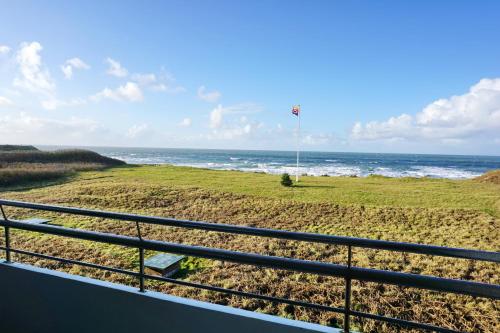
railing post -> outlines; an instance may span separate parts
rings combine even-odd
[[[4,229],[5,242],[5,246],[6,250],[5,249],[6,257],[6,261],[9,262],[11,261],[10,241],[10,228],[7,226],[5,226]],[[3,218],[6,222],[8,220],[5,213],[2,205],[0,205],[0,210]]]
[[[348,271],[348,275],[345,280],[346,280],[345,297],[344,318],[344,331],[345,333],[349,333],[350,331],[350,317],[351,295],[351,284],[350,271],[351,267],[352,249],[350,244],[348,247],[348,258],[347,263]]]
[[[144,282],[144,249],[141,245],[138,249],[139,249],[139,265],[140,263],[139,272],[139,281],[140,289],[139,287],[140,292],[144,292],[145,291]],[[136,222],[136,226],[139,240],[142,241],[142,236],[141,234],[139,222]]]

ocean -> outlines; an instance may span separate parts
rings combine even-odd
[[[391,177],[424,177],[458,179],[464,179],[476,177],[489,170],[500,169],[500,156],[435,155],[409,154],[359,153],[310,152],[301,152],[299,173],[315,176],[352,176],[365,177],[369,175],[379,175]],[[136,148],[86,147],[107,156],[123,160],[131,164],[168,164],[220,170],[237,170],[251,172],[263,172],[273,174],[289,173],[295,174],[296,154],[291,151],[260,151],[238,150],[184,149],[156,148]]]

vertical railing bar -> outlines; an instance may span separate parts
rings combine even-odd
[[[141,245],[139,248],[139,260],[140,264],[139,271],[139,276],[140,292],[144,292],[145,291],[144,282],[145,278],[144,277],[144,249]],[[136,221],[136,226],[139,240],[142,241],[142,237],[139,222]]]
[[[346,280],[345,296],[344,319],[344,331],[345,333],[349,333],[350,331],[350,318],[351,312],[350,314],[351,300],[351,283],[350,272],[351,266],[352,252],[352,248],[350,244],[348,247],[348,256],[347,261],[348,275],[345,280]]]
[[[5,245],[6,251],[5,249],[6,257],[6,261],[9,262],[11,261],[10,241],[10,227],[6,226],[4,228]],[[2,205],[0,205],[0,209],[2,216],[5,221],[9,221],[8,220]]]

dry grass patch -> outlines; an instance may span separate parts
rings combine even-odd
[[[489,183],[493,184],[500,185],[500,170],[495,170],[486,173],[474,179],[476,180],[476,181],[484,183]]]

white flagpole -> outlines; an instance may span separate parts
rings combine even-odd
[[[300,152],[299,154],[300,148],[300,117],[301,111],[300,106],[299,104],[298,117],[298,123],[297,140],[297,144],[296,163],[296,182],[300,181],[299,180],[299,158]]]

